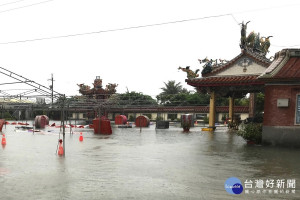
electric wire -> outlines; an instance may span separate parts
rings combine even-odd
[[[126,27],[113,29],[95,31],[91,32],[79,33],[65,35],[46,37],[44,37],[32,39],[13,41],[7,42],[0,42],[1,45],[8,44],[22,43],[46,40],[54,39],[67,38],[72,37],[89,35],[96,34],[112,32],[122,31],[134,29],[144,28],[158,26],[168,25],[172,24],[188,22],[192,21],[203,20],[213,18],[218,18],[227,16],[231,16],[236,23],[239,24],[237,20],[234,16],[234,14],[238,14],[250,12],[254,12],[272,9],[285,7],[296,6],[300,5],[300,4],[287,4],[289,5],[278,6],[274,6],[272,7],[255,9],[229,13],[224,14],[214,15],[196,18],[186,19],[173,21],[158,23],[142,25]],[[27,7],[51,1],[55,1],[53,0],[49,0],[33,4],[4,11],[0,11],[0,13],[21,8]],[[299,45],[294,45],[297,46]]]
[[[250,12],[255,12],[267,10],[271,9],[287,7],[294,6],[299,6],[300,4],[286,4],[288,5],[274,6],[265,8],[261,8],[242,11],[228,13],[224,14],[214,15],[196,18],[179,20],[166,22],[150,24],[142,25],[127,27],[112,29],[95,31],[91,32],[79,33],[65,35],[46,37],[37,38],[33,39],[22,40],[6,42],[0,42],[0,45],[9,44],[21,43],[39,41],[45,40],[56,39],[72,37],[89,35],[96,34],[111,32],[123,31],[127,30],[143,28],[173,24],[187,22],[201,20],[213,18],[218,18],[227,16],[231,16],[236,23],[239,24],[239,23],[234,16],[234,14],[240,14]],[[0,13],[27,7],[49,2],[55,0],[49,0],[45,1],[20,7],[9,9],[10,10],[0,11]],[[298,45],[293,45],[296,46],[300,46]],[[20,1],[15,1],[18,2]]]
[[[25,0],[17,0],[19,1],[10,2],[2,4],[0,4],[0,7],[5,6],[10,4],[14,4],[22,1],[27,1]]]
[[[0,11],[0,13],[3,13],[11,11],[20,9],[30,7],[37,5],[38,5],[42,4],[47,3],[55,0],[48,0],[40,2],[27,5],[13,8],[5,10]]]
[[[127,30],[143,28],[166,25],[180,23],[192,21],[201,20],[212,18],[217,18],[226,16],[230,16],[232,14],[223,14],[219,15],[215,15],[203,17],[188,19],[179,20],[175,21],[166,22],[151,24],[134,26],[121,28],[112,29],[89,32],[72,34],[56,36],[40,38],[31,39],[23,40],[8,42],[0,42],[1,45],[8,44],[20,43],[37,41],[55,39],[64,38],[80,36],[96,34],[111,32],[123,31]]]

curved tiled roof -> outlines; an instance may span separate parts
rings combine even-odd
[[[216,68],[212,70],[212,72],[205,74],[201,75],[204,77],[207,77],[215,75],[220,72],[224,71],[234,64],[237,60],[244,56],[247,56],[253,59],[253,61],[254,61],[263,66],[267,68],[270,65],[271,61],[267,58],[264,56],[262,56],[257,53],[255,53],[249,50],[242,50],[242,52],[237,56],[228,62],[223,65],[219,66],[221,67],[216,67]]]
[[[292,81],[294,80],[299,81],[300,75],[300,49],[284,49],[275,54],[275,58],[274,60],[267,70],[260,76],[259,75],[259,79],[268,80],[277,80]]]
[[[251,76],[219,76],[207,77],[196,79],[186,79],[186,81],[189,85],[194,86],[223,86],[242,85],[262,85],[265,83],[262,81],[257,79],[258,75],[253,75]]]

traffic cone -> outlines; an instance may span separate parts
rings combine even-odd
[[[81,131],[80,134],[79,141],[83,142],[81,141],[83,141],[83,136]]]
[[[62,138],[61,140],[60,138],[59,143],[58,155],[62,156],[64,152],[64,150],[62,144]]]
[[[6,145],[6,141],[5,134],[3,134],[2,137],[2,142],[1,143],[2,145]]]

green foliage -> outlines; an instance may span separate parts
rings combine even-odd
[[[33,115],[35,116],[40,115],[44,115],[45,111],[41,110],[34,110]]]
[[[163,121],[163,117],[158,116],[156,119],[158,121]]]
[[[248,106],[249,104],[249,98],[245,97],[244,98],[236,99],[235,100],[235,105],[240,106]]]
[[[166,84],[164,81],[165,86],[162,88],[160,88],[164,91],[160,94],[164,95],[175,94],[181,93],[183,90],[181,83],[177,83],[173,80],[170,81],[169,80]]]
[[[10,112],[4,112],[3,114],[3,118],[7,120],[11,120],[15,119]]]
[[[240,130],[238,132],[237,130],[237,135],[242,136],[245,140],[249,141],[253,141],[258,144],[260,144],[262,140],[262,124],[260,123],[250,123],[248,124],[243,124]]]
[[[157,105],[157,102],[152,97],[148,95],[144,95],[143,93],[137,92],[131,91],[133,92],[127,92],[125,93],[112,95],[109,99],[110,104],[111,103],[114,103],[120,105]]]
[[[146,113],[148,114],[144,114],[142,115],[147,116],[151,121],[152,117],[152,114],[150,113]]]
[[[227,120],[226,119],[228,118],[228,115],[227,114],[223,114],[222,116],[222,120],[223,122]]]
[[[158,101],[160,101],[161,104],[168,105],[177,105],[181,104],[177,102],[182,102],[186,99],[185,95],[189,93],[186,89],[182,88],[182,87],[181,83],[176,83],[173,79],[172,81],[168,81],[166,84],[164,81],[164,85],[166,85],[160,89],[162,89],[162,92],[158,95],[156,97]]]
[[[132,121],[130,122],[135,121],[135,119],[133,115],[130,115],[128,119],[128,121]]]
[[[215,104],[217,105],[215,106],[228,106],[229,104],[229,99],[225,97],[217,97],[216,100]]]
[[[192,94],[189,94],[185,97],[187,97],[186,102],[190,105],[194,105],[198,104],[203,105],[208,105],[210,100],[210,96],[207,94],[203,94],[196,92]]]
[[[203,105],[208,105],[209,103],[209,95],[204,94],[200,94],[196,92],[194,93],[187,92],[183,93],[183,92],[178,94],[166,95],[164,96],[158,95],[157,98],[160,102],[162,104],[166,106],[184,106]]]
[[[168,81],[168,83],[164,83],[166,87],[160,88],[164,91],[160,93],[160,94],[156,96],[157,100],[162,104],[166,106],[181,106],[200,105],[208,105],[209,103],[210,96],[206,94],[199,94],[198,92],[192,93],[183,88],[182,87],[180,83],[175,83],[175,81]]]
[[[262,93],[257,93],[256,100],[256,114],[262,113],[264,110],[264,99],[265,95]]]
[[[203,121],[206,125],[207,124],[209,123],[209,119],[206,115],[203,119]]]
[[[168,114],[168,116],[172,122],[173,121],[176,119],[177,119],[177,114]]]

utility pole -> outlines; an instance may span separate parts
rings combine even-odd
[[[51,108],[53,105],[53,84],[54,80],[53,77],[53,73],[51,73],[51,79],[47,79],[51,81],[51,85],[49,86],[51,90]]]

